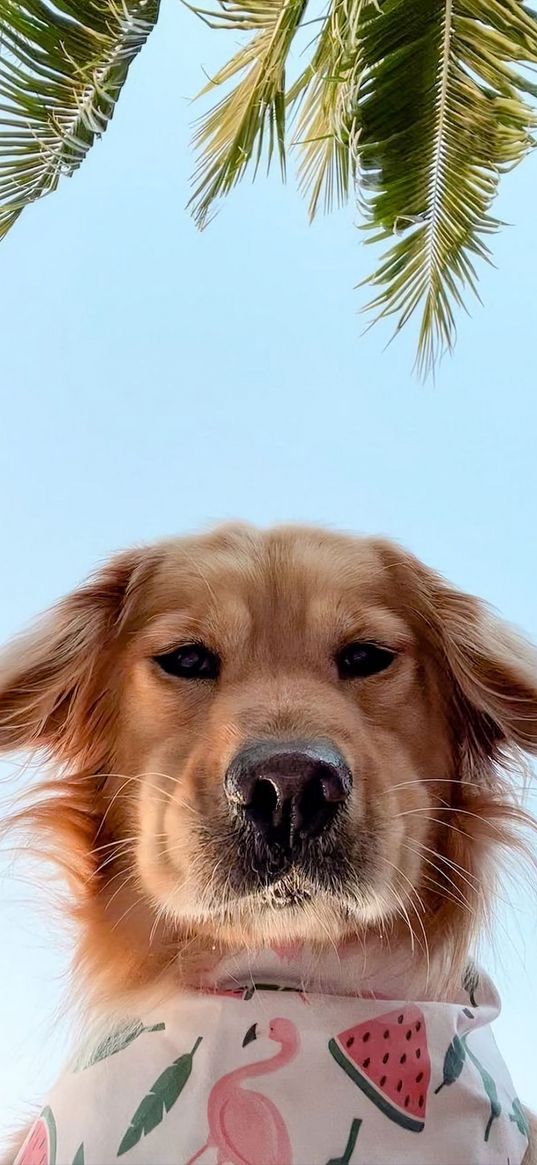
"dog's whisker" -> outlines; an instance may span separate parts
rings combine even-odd
[[[387,864],[391,866],[399,876],[403,877],[410,887],[409,905],[413,910],[419,925],[423,938],[423,943],[422,947],[426,960],[426,981],[428,981],[430,970],[430,957],[428,940],[422,916],[426,914],[426,908],[420,895],[416,888],[406,874],[398,866],[384,858]],[[421,913],[418,909],[413,900],[414,896],[421,907]],[[391,884],[390,888],[393,893],[394,888]]]
[[[119,927],[125,920],[132,911],[136,909],[139,905],[138,899],[136,897],[126,909],[121,916],[117,919],[112,928],[112,931],[116,931]],[[114,893],[116,897],[121,891],[122,887]],[[110,902],[106,905],[109,906]]]
[[[117,879],[125,876],[126,872],[124,868],[119,869],[116,873],[106,877],[105,886],[107,891]],[[133,878],[136,876],[136,872],[133,870],[130,872]]]
[[[421,813],[426,814],[432,811],[436,813],[443,811],[451,813],[454,817],[463,816],[468,816],[483,824],[483,816],[469,810],[448,805],[435,804],[434,806],[424,806],[402,811],[394,815],[396,819]],[[486,826],[494,828],[501,833],[501,826],[487,818]],[[432,817],[431,820],[443,825],[450,824],[443,820]],[[502,808],[499,804],[497,808]]]
[[[339,962],[340,960],[339,952],[332,936],[331,935],[327,926],[316,909],[314,903],[312,903],[312,912],[314,915],[321,928],[327,936],[329,943],[336,955]]]
[[[96,836],[96,841],[99,836],[116,801],[125,788],[134,778],[128,776],[121,778],[123,782],[120,787],[116,792],[108,804],[102,816]]]
[[[413,842],[419,846],[421,851],[424,850],[433,855],[437,860],[450,867],[453,873],[457,874],[468,886],[474,892],[480,892],[482,887],[478,879],[467,870],[458,864],[453,862],[443,854],[415,838],[407,839]],[[423,855],[423,860],[431,861]],[[448,877],[447,873],[443,872],[443,876]],[[408,848],[408,841],[404,843]]]
[[[132,846],[128,846],[118,850],[103,860],[95,869],[91,874],[91,877],[96,877],[104,872],[109,866],[113,866],[116,862],[120,861],[132,855]]]
[[[397,904],[396,911],[398,915],[405,923],[407,925],[410,937],[411,947],[411,953],[414,957],[415,949],[415,943],[418,941],[409,917],[408,912],[397,891],[391,886],[389,892]]]
[[[455,894],[447,888],[438,880],[425,873],[421,876],[428,886],[434,887],[438,897],[450,902],[466,911],[474,918],[476,917],[476,911],[469,905],[467,901]]]
[[[398,790],[402,788],[432,784],[436,785],[445,784],[456,787],[462,785],[477,788],[481,787],[479,781],[474,781],[462,778],[457,776],[447,778],[431,777],[419,777],[390,786],[390,792]]]
[[[453,859],[447,856],[439,851],[428,846],[414,838],[410,839],[417,843],[421,848],[426,850],[431,853],[441,861],[449,866],[455,872],[459,873],[464,877],[470,879],[469,884],[478,889],[480,888],[481,884],[480,880],[467,869],[458,863]]]
[[[106,910],[108,910],[114,901],[131,882],[135,881],[137,876],[136,871],[132,871],[125,875],[124,880],[107,901],[106,904]],[[131,909],[138,905],[137,901],[133,901]],[[126,916],[121,916],[117,924]]]
[[[422,909],[423,913],[426,913],[426,909],[422,899],[420,897],[417,889],[410,879],[400,868],[400,867],[393,863],[391,861],[384,857],[384,862],[388,865],[401,877],[405,880],[409,887],[411,894],[415,895]]]
[[[420,855],[416,849],[406,843],[403,843],[404,847],[415,855],[423,862],[433,868],[447,881],[456,889],[459,896],[459,900],[464,903],[475,914],[475,909],[463,894],[462,891],[455,881],[448,875],[446,871],[429,857],[423,854]],[[475,887],[471,887],[475,891]]]
[[[158,927],[164,916],[164,912],[161,906],[157,911],[155,917],[150,933],[148,943],[150,949],[153,943],[154,938]]]
[[[454,872],[458,872],[462,878],[466,875],[473,877],[470,872],[436,851],[431,850],[439,860],[446,863],[451,867],[455,867]],[[514,909],[512,901],[507,900],[496,888],[494,898],[489,901],[489,909],[490,911],[495,903],[503,902],[511,911]],[[482,885],[476,877],[475,884],[468,880],[469,888],[481,903],[483,898],[482,889]],[[474,918],[478,918],[478,912],[475,906],[472,907],[464,895],[464,903],[459,899],[460,904],[470,908],[471,913]],[[509,936],[507,928],[500,918],[496,918],[496,927],[501,930],[509,941]],[[411,839],[422,848],[430,849],[421,842],[416,839]],[[442,877],[448,876],[442,870]],[[456,887],[459,894],[461,894],[460,888]],[[414,851],[417,857],[421,856],[415,851]],[[423,860],[427,861],[430,860],[424,857]],[[408,847],[407,843],[403,843]]]
[[[106,849],[113,849],[130,842],[136,842],[138,839],[137,835],[133,835],[128,837],[121,837],[103,844],[95,847],[88,851],[89,856],[94,856]]]
[[[446,819],[441,819],[431,816],[426,816],[426,820],[431,823],[440,825],[445,829],[451,830],[456,833],[467,839],[471,836],[467,832]],[[501,836],[502,834],[501,827],[494,822],[487,820],[486,823],[487,828],[495,828],[497,833]],[[395,819],[413,815],[420,810],[408,810],[395,815]],[[474,817],[482,824],[484,820],[475,814],[470,814]]]
[[[144,788],[151,788],[156,792],[166,801],[172,801],[176,799],[176,795],[174,791],[166,789],[161,786],[148,781],[148,778],[155,777],[168,781],[175,785],[181,785],[180,779],[167,773],[150,770],[146,772],[141,771],[130,775],[120,774],[114,774],[115,778],[120,779],[122,783],[109,802],[103,815],[97,836],[101,830],[112,808],[127,786],[135,783],[139,789],[143,782]],[[186,802],[181,807],[190,808]],[[177,799],[179,804],[181,799]]]

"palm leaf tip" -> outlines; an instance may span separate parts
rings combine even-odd
[[[537,91],[517,66],[537,63],[537,18],[518,0],[425,0],[410,9],[404,0],[388,0],[364,25],[362,47],[364,64],[357,113],[360,124],[359,158],[362,202],[367,225],[376,231],[373,241],[392,237],[392,244],[369,283],[379,290],[368,306],[377,318],[396,315],[399,330],[417,310],[421,310],[417,364],[421,374],[427,375],[443,352],[452,349],[456,337],[455,314],[462,305],[465,288],[476,292],[475,259],[491,260],[485,237],[501,225],[489,212],[502,173],[521,160],[534,143],[532,131],[537,123],[531,100]]]
[[[194,11],[218,26],[252,34],[250,41],[212,78],[199,96],[235,80],[235,84],[199,122],[194,139],[198,160],[193,180],[194,189],[190,202],[198,226],[204,226],[216,201],[230,191],[242,177],[252,161],[256,172],[264,156],[268,170],[275,152],[285,173],[286,153],[286,65],[290,49],[306,7],[307,0],[221,0],[219,8],[210,14],[204,9],[195,6]]]
[[[0,238],[4,236],[27,205],[56,188],[62,175],[70,175],[78,168],[95,140],[106,130],[131,64],[158,20],[160,0],[56,0],[53,6],[45,0],[1,0],[0,97]]]
[[[333,0],[318,37],[311,62],[289,91],[288,102],[295,110],[295,142],[298,152],[299,189],[309,198],[309,215],[312,220],[321,205],[325,211],[346,203],[357,175],[360,129],[357,113],[362,69],[361,36],[363,25],[372,8],[376,8],[376,0],[354,0],[354,4]]]

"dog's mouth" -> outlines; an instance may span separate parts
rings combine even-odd
[[[313,901],[315,894],[315,887],[305,879],[299,870],[292,868],[287,873],[264,888],[262,896],[267,906],[274,910],[282,910],[305,907]]]
[[[179,918],[194,919],[205,926],[232,927],[238,925],[266,941],[268,933],[304,933],[316,925],[315,920],[322,916],[321,927],[347,925],[349,920],[368,919],[377,911],[384,878],[382,858],[386,843],[381,820],[373,811],[356,814],[341,812],[320,834],[306,835],[298,830],[281,831],[278,837],[268,830],[263,833],[243,815],[230,816],[224,806],[208,807],[194,825],[190,823],[187,866],[173,858],[178,849],[175,837],[170,838],[168,868],[174,877],[166,901]]]
[[[339,885],[341,878],[341,869],[344,859],[342,850],[338,853],[335,846],[328,847],[314,844],[310,842],[299,842],[291,848],[278,845],[269,847],[247,838],[242,840],[239,846],[235,866],[231,874],[232,884],[238,889],[243,887],[248,890],[257,889],[262,890],[287,885],[290,879],[299,880],[304,885],[323,885],[326,889],[330,884]]]
[[[292,837],[288,835],[286,839],[263,839],[254,829],[242,827],[227,841],[224,854],[216,836],[214,840],[214,849],[219,869],[225,871],[226,896],[238,901],[255,896],[261,909],[265,906],[278,910],[305,907],[314,901],[316,894],[320,893],[342,901],[348,898],[350,885],[366,877],[371,864],[372,846],[368,848],[364,838],[352,842],[343,827],[317,838]],[[213,881],[214,892],[218,895],[218,888]]]

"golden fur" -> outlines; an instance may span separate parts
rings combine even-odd
[[[458,983],[469,952],[487,917],[502,856],[523,853],[529,819],[521,804],[521,757],[537,752],[537,654],[475,599],[454,589],[400,547],[378,539],[360,539],[307,528],[282,528],[267,532],[234,526],[121,554],[47,616],[41,626],[13,644],[0,662],[0,749],[40,751],[52,764],[51,775],[30,790],[10,821],[66,874],[77,932],[77,951],[73,977],[98,1012],[122,1007],[133,993],[189,979],[226,949],[297,937],[321,944],[372,935],[389,947],[412,940],[416,963],[428,960],[431,995]],[[233,755],[247,740],[278,738],[330,738],[347,759],[354,777],[346,837],[345,887],[308,886],[291,870],[283,879],[290,905],[276,908],[271,889],[239,896],[230,883],[229,870],[236,857],[223,792],[223,775]],[[202,640],[223,660],[217,683],[189,684],[160,673],[152,658],[179,644]],[[364,680],[343,683],[335,672],[334,652],[351,640],[377,641],[398,653],[390,669]],[[305,896],[296,904],[296,885]]]

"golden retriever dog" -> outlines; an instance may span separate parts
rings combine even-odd
[[[7,824],[65,876],[77,939],[72,983],[89,1019],[106,1027],[110,1017],[140,1015],[152,1003],[194,988],[224,959],[265,949],[337,952],[343,966],[346,948],[358,942],[367,981],[369,951],[390,977],[390,960],[405,952],[408,1000],[449,1000],[458,997],[477,938],[487,924],[503,859],[523,856],[532,822],[522,805],[524,755],[537,753],[537,654],[478,600],[453,588],[406,551],[391,542],[293,526],[264,531],[232,524],[211,532],[121,553],[47,615],[41,624],[13,643],[0,660],[0,748],[39,754],[48,768],[26,791]],[[519,1121],[529,1121],[529,1144],[517,1159],[537,1165],[537,1136],[530,1116],[519,1109]],[[264,1159],[219,1153],[217,1161],[292,1164],[275,1152]],[[411,1155],[396,1159],[422,1165],[416,1137]],[[466,1163],[481,1159],[469,1145]]]

